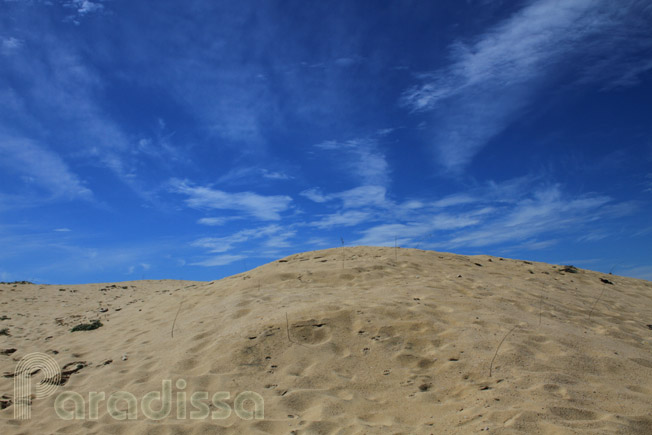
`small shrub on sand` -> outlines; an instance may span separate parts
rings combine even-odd
[[[578,269],[575,266],[571,265],[567,265],[560,269],[560,272],[573,273],[578,273]]]
[[[85,331],[97,329],[104,325],[98,320],[94,320],[90,323],[84,324],[84,323],[77,325],[71,329],[71,332],[80,331]]]

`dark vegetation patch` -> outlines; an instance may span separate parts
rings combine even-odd
[[[3,409],[7,408],[12,405],[12,400],[9,396],[5,395],[3,395],[0,399],[0,410]]]
[[[85,331],[97,329],[104,325],[98,320],[94,320],[90,323],[84,323],[77,325],[71,329],[71,332],[81,331]]]
[[[575,266],[571,265],[567,265],[560,269],[560,272],[573,273],[578,273],[579,271]]]

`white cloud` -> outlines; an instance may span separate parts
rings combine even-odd
[[[79,14],[84,15],[88,13],[98,11],[103,9],[104,7],[103,5],[97,2],[93,2],[88,0],[71,0],[77,6],[77,10]]]
[[[322,194],[320,188],[311,188],[301,192],[300,195],[305,197],[316,203],[323,203],[329,201],[330,197],[327,195]]]
[[[567,67],[573,58],[584,55],[588,48],[597,57],[607,55],[615,61],[610,53],[615,47],[608,42],[614,33],[627,34],[627,18],[634,15],[634,10],[645,4],[635,0],[613,2],[606,0],[534,0],[520,11],[482,35],[472,44],[457,43],[451,46],[451,65],[432,73],[422,75],[423,83],[404,92],[402,103],[414,111],[433,110],[433,143],[441,164],[449,170],[460,170],[496,135],[506,128],[533,100],[545,84],[555,79],[562,65]],[[649,69],[648,64],[638,67],[641,71]],[[624,38],[623,47],[627,47],[628,38]]]
[[[573,199],[563,198],[558,186],[537,191],[532,197],[523,198],[511,207],[502,209],[498,217],[483,223],[480,228],[457,235],[445,242],[447,246],[456,247],[480,247],[524,240],[543,235],[550,238],[554,232],[569,230],[576,231],[586,224],[602,218],[604,206],[611,201],[608,197],[584,197]]]
[[[382,214],[384,223],[370,226],[360,231],[361,236],[353,244],[393,246],[396,237],[401,246],[441,249],[464,249],[491,246],[515,249],[543,249],[558,242],[560,235],[595,232],[602,220],[624,216],[620,211],[631,214],[635,209],[614,204],[610,198],[604,196],[586,195],[571,197],[562,193],[559,185],[535,185],[536,178],[527,179],[522,178],[499,183],[492,183],[472,189],[467,192],[448,196],[438,201],[419,201],[424,206],[415,208],[398,207],[398,212],[392,207]],[[381,209],[373,209],[374,221],[378,221]]]
[[[119,180],[123,182],[143,198],[147,198],[148,193],[137,180],[136,173],[139,163],[132,156],[134,148],[131,140],[121,127],[104,111],[103,94],[106,89],[102,74],[79,53],[81,46],[64,42],[48,29],[42,31],[50,31],[47,38],[38,37],[39,32],[31,32],[21,43],[27,47],[36,46],[38,50],[30,50],[29,55],[17,56],[5,65],[7,70],[17,77],[21,77],[22,87],[15,89],[8,85],[0,93],[0,129],[11,132],[20,127],[22,136],[35,142],[47,140],[48,146],[57,150],[66,150],[68,155],[73,156],[78,160],[85,159],[85,164],[109,168]]]
[[[71,232],[72,230],[68,228],[57,228],[52,231],[59,232]]]
[[[292,246],[290,239],[296,235],[296,231],[292,230],[288,230],[271,236],[264,242],[264,246],[270,248],[286,248]]]
[[[526,250],[530,251],[547,249],[548,248],[556,245],[560,242],[556,238],[551,240],[535,241],[527,241],[518,245],[513,246],[509,249],[510,251],[519,250]]]
[[[247,257],[242,254],[224,254],[239,245],[238,252],[242,252],[247,248],[247,242],[258,241],[257,247],[254,256],[271,256],[260,248],[269,248],[273,249],[282,248],[287,248],[292,246],[291,240],[296,234],[295,230],[277,225],[270,225],[263,227],[253,228],[242,230],[224,237],[205,237],[194,241],[191,246],[203,248],[212,253],[222,254],[196,262],[191,265],[212,266],[224,265]]]
[[[199,186],[195,186],[187,181],[173,179],[171,182],[172,191],[188,196],[186,202],[191,208],[206,209],[213,209],[236,210],[262,220],[278,220],[281,218],[280,213],[288,209],[292,200],[289,196],[283,196],[279,195],[267,196],[261,195],[251,192],[246,192],[230,193],[208,187]]]
[[[414,216],[414,221],[406,224],[400,223],[378,225],[367,229],[362,232],[363,236],[355,242],[355,244],[370,245],[393,246],[396,237],[399,244],[417,244],[424,239],[434,235],[434,233],[455,230],[473,226],[482,222],[482,220],[467,213],[453,214],[433,214],[431,212]]]
[[[191,245],[196,247],[200,247],[208,250],[212,253],[219,253],[226,252],[232,249],[234,245],[247,242],[251,240],[265,238],[269,239],[272,237],[281,237],[284,239],[291,237],[294,233],[278,225],[267,225],[269,226],[242,230],[224,237],[205,237],[194,241]]]
[[[366,212],[356,211],[350,211],[340,212],[326,216],[319,220],[308,224],[309,226],[313,226],[322,229],[340,226],[354,226],[359,224],[370,218],[371,214]]]
[[[359,236],[352,244],[393,246],[396,237],[401,246],[440,249],[463,249],[491,246],[500,246],[504,249],[545,249],[560,240],[561,235],[576,234],[580,231],[589,234],[599,230],[600,222],[633,214],[637,204],[615,203],[609,197],[589,194],[574,196],[565,195],[559,185],[546,184],[539,177],[531,176],[512,179],[497,183],[491,182],[435,200],[424,198],[414,198],[404,203],[397,204],[388,198],[384,186],[362,186],[339,193],[324,194],[317,189],[302,192],[303,196],[322,204],[332,202],[338,207],[337,211],[305,225],[320,229],[360,225]]]
[[[17,50],[23,45],[22,41],[16,38],[12,37],[6,38],[0,38],[0,53],[7,55],[11,54]]]
[[[54,152],[29,140],[4,136],[0,136],[0,166],[4,167],[6,171],[21,174],[25,184],[38,186],[39,188],[50,192],[53,198],[66,200],[79,199],[89,200],[93,197],[92,193],[72,171],[60,156]]]
[[[344,208],[361,208],[370,206],[381,207],[385,207],[389,204],[386,198],[386,188],[382,186],[372,185],[365,185],[341,192],[327,195],[322,194],[320,190],[315,188],[303,191],[301,195],[317,203],[322,203],[334,200],[341,200]]]
[[[433,206],[440,208],[444,208],[454,206],[462,205],[477,202],[477,199],[466,193],[460,194],[455,194],[447,196],[433,203]]]
[[[363,138],[341,142],[329,140],[314,146],[317,148],[336,153],[337,162],[344,167],[347,172],[360,179],[361,183],[367,185],[387,185],[389,178],[389,167],[384,155],[379,149],[378,143],[375,139],[367,138]]]
[[[386,190],[384,187],[375,185],[369,185],[357,187],[331,196],[342,201],[345,208],[356,208],[370,206],[383,207],[387,205],[386,194]]]
[[[413,210],[418,209],[424,207],[424,203],[418,200],[410,200],[400,204],[400,207],[409,210]]]
[[[223,237],[207,237],[198,239],[191,243],[191,246],[204,248],[209,250],[209,252],[215,253],[226,252],[230,250],[235,243],[245,242],[250,239],[250,234],[246,235],[241,232],[231,236]]]
[[[396,242],[400,245],[408,243],[425,235],[430,232],[430,227],[425,223],[411,223],[407,224],[397,223],[392,224],[385,224],[374,226],[363,231],[363,236],[354,242],[355,245],[391,246]]]
[[[289,180],[293,178],[287,174],[282,172],[276,171],[270,171],[266,169],[261,169],[261,173],[264,178],[275,180]]]
[[[235,219],[234,217],[210,217],[206,218],[202,218],[197,221],[197,223],[204,225],[211,226],[222,226],[231,221]]]
[[[100,2],[104,0],[93,1],[89,0],[69,0],[63,5],[67,8],[75,10],[75,15],[70,16],[66,19],[76,23],[74,24],[79,24],[79,18],[91,13],[102,11],[104,9],[104,5]]]
[[[272,171],[267,169],[254,166],[249,166],[247,167],[237,167],[230,170],[216,179],[215,184],[219,185],[223,184],[232,185],[236,185],[255,184],[259,182],[261,177],[268,180],[290,180],[294,178],[282,171]]]
[[[480,212],[465,213],[456,215],[452,214],[437,214],[427,221],[428,227],[430,231],[449,230],[464,228],[476,225],[482,222],[480,216],[484,213]]]
[[[190,265],[197,266],[211,267],[227,265],[240,260],[247,258],[247,256],[243,255],[230,255],[227,254],[215,256],[195,263],[190,263]]]

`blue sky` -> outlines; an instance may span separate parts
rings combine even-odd
[[[77,283],[161,278],[211,280],[242,271],[292,253],[348,245],[395,245],[468,254],[484,254],[564,264],[652,280],[652,2],[639,0],[409,1],[246,1],[0,0],[0,280],[30,280],[47,283]]]

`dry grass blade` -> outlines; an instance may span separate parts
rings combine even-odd
[[[589,320],[591,319],[591,316],[596,306],[601,299],[607,287],[604,287],[602,291],[599,296],[594,303],[588,316]]]
[[[293,341],[291,339],[289,331],[289,321],[287,311],[286,313],[286,329],[288,341],[291,343],[293,343]]]
[[[173,321],[171,332],[171,337],[173,338],[174,329],[176,321],[182,306],[184,301],[182,300],[179,305],[177,312]]]
[[[287,311],[286,314],[286,329],[287,337],[290,343],[299,345],[304,347],[308,347],[301,343],[296,342],[291,339],[289,331],[289,321]]]
[[[539,322],[539,326],[541,325],[542,321],[542,313],[543,297],[543,293],[541,293],[540,298],[540,305]]]
[[[492,375],[493,364],[495,359],[497,356],[499,350],[503,343],[506,339],[519,325],[515,325],[513,328],[508,331],[498,345],[495,352],[490,364],[489,377],[493,376]]]

